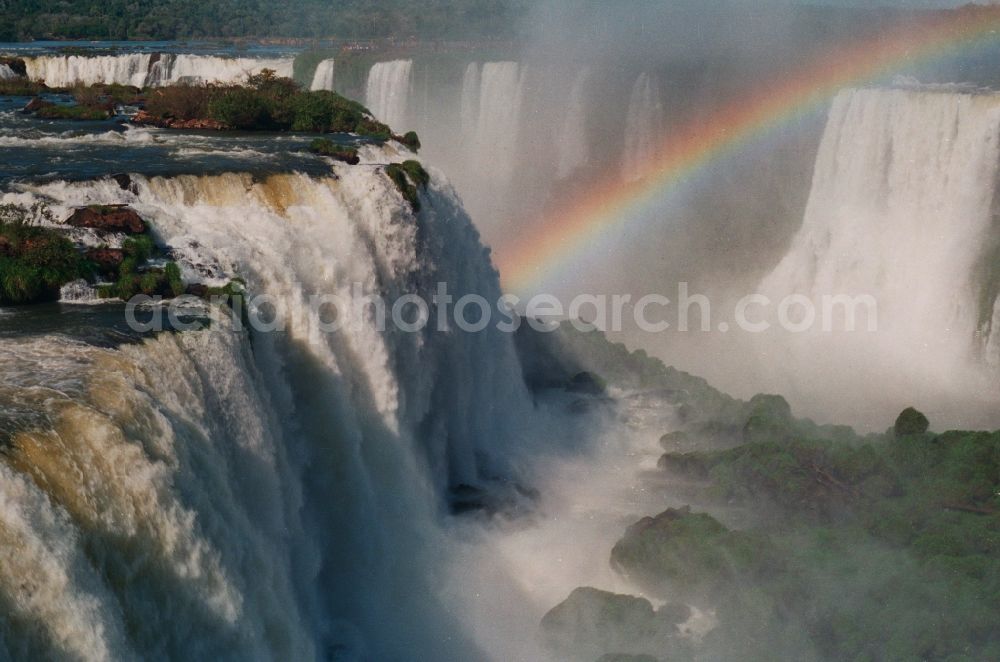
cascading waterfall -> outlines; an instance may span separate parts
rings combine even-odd
[[[330,91],[334,90],[335,59],[325,59],[318,63],[310,88],[313,91],[323,90]]]
[[[366,105],[375,117],[396,130],[401,131],[405,129],[411,84],[412,60],[397,60],[386,62],[380,62],[373,65],[368,75],[366,93]]]
[[[139,87],[170,84],[182,81],[232,83],[244,81],[249,75],[258,73],[264,69],[273,69],[279,76],[292,77],[294,59],[290,58],[234,58],[202,55],[132,53],[128,54],[105,56],[47,55],[25,58],[28,79],[44,82],[51,87],[67,87],[79,83],[90,85],[99,83],[128,85]]]
[[[946,387],[980,389],[973,375],[981,375],[985,356],[996,343],[994,330],[997,285],[991,265],[996,259],[995,197],[1000,151],[1000,99],[999,95],[896,89],[859,89],[842,91],[834,101],[816,162],[813,184],[803,224],[787,254],[760,287],[775,302],[790,294],[803,294],[821,311],[823,296],[872,296],[877,304],[878,333],[868,334],[866,316],[859,316],[854,334],[796,333],[786,344],[805,353],[794,365],[799,371],[827,354],[861,372],[873,369],[905,374],[907,386],[929,382]],[[836,343],[846,343],[839,351],[831,351]]]
[[[471,62],[467,66],[463,77],[460,104],[461,134],[466,137],[474,134],[478,122],[480,98],[480,76],[479,63]]]
[[[0,438],[10,438],[0,463],[0,598],[9,617],[0,628],[0,648],[14,657],[69,657],[98,660],[181,656],[289,659],[473,659],[477,657],[430,583],[449,552],[437,522],[446,487],[477,484],[506,473],[530,407],[510,337],[491,327],[481,333],[381,330],[374,305],[338,307],[339,331],[325,335],[309,322],[313,294],[357,303],[356,284],[391,301],[402,294],[418,294],[430,303],[440,281],[457,297],[474,292],[493,302],[501,292],[487,253],[453,192],[435,174],[417,219],[379,167],[336,165],[336,179],[277,174],[261,180],[242,174],[135,179],[137,193],[122,191],[114,182],[54,183],[32,188],[30,195],[51,201],[57,214],[79,204],[129,203],[147,219],[189,276],[210,267],[245,278],[250,292],[269,297],[275,333],[254,332],[251,346],[224,313],[206,330],[167,335],[118,350],[91,347],[56,335],[2,339],[0,409],[14,419],[0,421]],[[365,147],[363,161],[382,162],[406,157],[387,148]]]
[[[625,124],[625,133],[622,169],[622,176],[625,181],[634,181],[642,176],[643,166],[655,156],[659,140],[663,134],[663,108],[659,83],[655,77],[643,71],[638,77],[631,93]]]
[[[495,184],[507,184],[514,173],[517,163],[517,153],[524,89],[525,71],[518,62],[487,62],[481,67],[480,86],[475,136],[469,143],[473,150],[473,156],[470,160],[474,162],[483,155],[488,154],[491,165],[491,181]]]
[[[16,72],[14,72],[9,65],[5,64],[0,64],[0,80],[9,80],[14,79],[19,77]]]
[[[121,55],[96,56],[66,55],[47,55],[24,58],[28,78],[35,81],[44,81],[49,87],[68,87],[78,83],[87,85],[102,84],[117,84],[141,87],[145,85],[153,57],[150,53],[132,53]]]
[[[584,68],[578,74],[574,80],[570,91],[566,114],[557,146],[558,158],[556,172],[558,178],[564,178],[570,175],[577,169],[587,164],[589,157],[589,143],[587,135],[587,111],[586,98],[588,82],[591,74],[589,69]]]

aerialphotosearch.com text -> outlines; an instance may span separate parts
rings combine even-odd
[[[524,297],[504,293],[493,300],[479,293],[453,294],[447,282],[440,282],[429,296],[409,292],[393,296],[370,292],[358,282],[338,292],[285,296],[264,292],[214,296],[209,299],[211,315],[229,314],[236,329],[248,327],[259,333],[306,331],[309,335],[334,333],[361,325],[383,332],[391,327],[403,333],[421,333],[426,331],[479,333],[491,329],[512,334],[524,324],[541,333],[555,331],[563,321],[583,331],[596,329],[607,332],[619,332],[628,329],[650,333],[681,332],[739,332],[759,334],[778,329],[789,333],[824,332],[875,332],[878,327],[878,306],[875,297],[866,294],[788,295],[777,299],[762,293],[749,294],[725,306],[726,314],[718,316],[709,296],[691,292],[688,282],[679,282],[673,297],[662,294],[578,294],[567,301],[550,293]],[[204,324],[189,314],[205,301],[189,295],[167,300],[139,294],[126,304],[127,323],[136,331],[189,330]]]

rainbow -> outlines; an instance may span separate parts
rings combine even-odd
[[[946,13],[834,49],[789,76],[761,86],[755,96],[738,99],[708,115],[672,131],[654,157],[643,166],[640,179],[630,183],[621,182],[617,172],[563,208],[547,212],[528,231],[497,251],[497,264],[506,290],[519,293],[533,293],[578,263],[589,251],[598,250],[634,220],[650,216],[642,213],[654,200],[659,202],[708,165],[792,121],[822,108],[836,92],[845,87],[861,85],[893,73],[899,68],[957,54],[998,37],[1000,13],[993,8],[970,8]]]

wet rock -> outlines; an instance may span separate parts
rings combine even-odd
[[[20,58],[1,57],[0,60],[0,65],[5,65],[11,69],[15,74],[21,77],[27,77],[27,71],[26,62]]]
[[[88,249],[85,253],[85,258],[89,260],[95,264],[102,275],[113,275],[117,273],[119,267],[124,259],[124,250],[102,247]]]
[[[130,119],[133,124],[144,126],[151,126],[161,128],[191,130],[224,130],[228,128],[225,124],[216,120],[207,118],[199,118],[184,120],[158,117],[151,114],[144,110],[141,110]]]
[[[210,289],[207,285],[200,283],[192,283],[187,285],[185,293],[188,295],[200,298],[208,298]]]
[[[45,102],[38,96],[34,97],[22,108],[21,112],[24,114],[30,114],[36,112],[45,106]]]
[[[100,232],[111,232],[131,234],[143,234],[148,230],[145,221],[132,209],[125,205],[94,205],[89,207],[77,208],[65,222],[68,226],[94,229]]]
[[[594,373],[585,371],[578,373],[572,377],[566,387],[569,392],[591,395],[603,395],[606,391],[606,384],[603,379]]]
[[[115,181],[122,190],[137,193],[137,188],[130,175],[126,173],[119,173],[110,176],[110,178]]]

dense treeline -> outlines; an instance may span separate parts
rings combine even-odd
[[[99,40],[200,38],[205,37],[310,37],[368,38],[394,35],[428,38],[475,38],[507,35],[513,29],[528,0],[423,0],[418,3],[398,0],[184,0],[0,0],[0,40],[59,39],[92,39]]]

